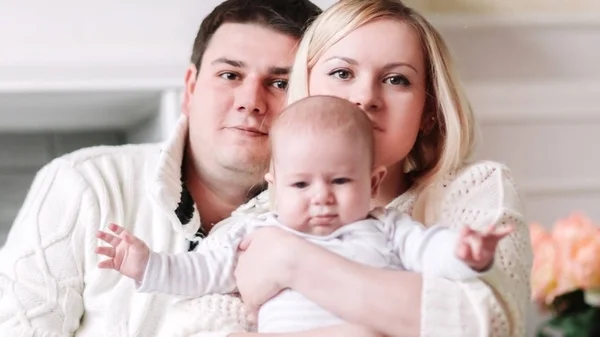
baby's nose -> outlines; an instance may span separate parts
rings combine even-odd
[[[315,192],[315,195],[313,199],[313,203],[318,205],[331,204],[334,202],[334,198],[333,194],[331,190],[328,186],[319,186]]]

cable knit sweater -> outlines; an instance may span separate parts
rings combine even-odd
[[[6,244],[0,250],[0,336],[54,337],[59,336],[137,336],[142,337],[169,336],[226,337],[229,331],[248,329],[240,299],[230,295],[211,295],[191,299],[136,293],[134,282],[113,271],[97,269],[98,256],[93,252],[98,243],[94,233],[112,222],[122,225],[146,242],[152,250],[174,253],[186,251],[201,225],[196,209],[184,225],[175,212],[182,200],[181,165],[187,133],[187,119],[182,116],[172,137],[162,145],[132,145],[84,149],[54,160],[38,173],[9,234]],[[517,225],[517,231],[501,243],[494,267],[480,279],[466,282],[456,282],[438,278],[424,278],[421,320],[422,336],[523,336],[529,292],[529,273],[531,261],[531,249],[518,195],[508,169],[491,161],[467,165],[447,176],[443,181],[419,194],[408,191],[388,205],[408,213],[425,225],[441,222],[457,227],[467,224],[482,228],[492,223],[511,223]],[[268,208],[267,194],[263,193],[234,212],[263,214]],[[206,239],[217,244],[230,229],[230,223],[226,220],[217,226]]]

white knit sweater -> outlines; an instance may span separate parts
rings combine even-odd
[[[0,249],[0,336],[54,337],[59,336],[137,336],[141,337],[172,336],[224,337],[230,331],[246,328],[241,301],[230,295],[210,295],[192,299],[183,299],[135,292],[135,283],[115,272],[97,269],[98,256],[93,252],[98,243],[95,232],[112,222],[123,225],[147,243],[153,251],[185,252],[200,224],[197,210],[188,225],[183,226],[174,212],[181,199],[180,169],[187,129],[187,119],[182,117],[172,138],[162,145],[134,145],[85,149],[54,160],[39,172],[9,234],[6,245]],[[528,298],[531,249],[518,195],[508,169],[496,163],[482,162],[464,167],[419,195],[408,191],[389,205],[407,213],[426,225],[441,222],[457,227],[467,224],[481,228],[492,223],[514,223],[518,231],[501,243],[495,266],[480,280],[461,282],[425,277],[423,287],[422,336],[523,336]],[[264,213],[267,209],[266,193],[237,209],[236,213]],[[229,224],[227,220],[217,226],[206,240],[218,242],[227,232]]]

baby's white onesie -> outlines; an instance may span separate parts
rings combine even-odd
[[[279,222],[274,212],[252,217],[240,216],[223,239],[206,245],[204,240],[198,245],[195,251],[176,254],[151,253],[143,280],[138,286],[139,292],[158,292],[191,297],[201,296],[211,293],[232,293],[236,291],[236,284],[234,276],[238,245],[245,236],[257,228],[272,226],[281,228],[353,261],[378,268],[408,270],[425,274],[457,280],[472,278],[481,275],[454,256],[458,238],[458,233],[443,226],[426,227],[410,218],[407,214],[392,210],[377,209],[373,211],[367,219],[346,225],[326,236],[317,236],[299,232],[285,226]],[[344,323],[341,319],[325,310],[296,291],[288,289],[282,292],[261,307],[258,318],[258,331],[268,333],[296,332]]]

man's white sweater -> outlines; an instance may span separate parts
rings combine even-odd
[[[97,269],[99,258],[94,251],[98,243],[95,233],[110,223],[120,224],[147,243],[152,250],[173,253],[186,251],[200,226],[199,214],[195,209],[189,223],[183,225],[175,213],[181,201],[181,166],[188,127],[186,118],[182,116],[172,137],[162,145],[132,145],[84,149],[54,160],[38,173],[9,234],[6,244],[0,250],[0,336],[52,337],[57,336],[140,336],[227,336],[227,332],[246,327],[241,302],[237,297],[229,295],[211,295],[190,299],[138,293],[133,282],[113,271]],[[463,167],[423,193],[407,192],[389,205],[409,214],[426,225],[441,222],[456,228],[467,224],[480,229],[492,223],[513,223],[518,231],[501,243],[495,265],[481,280],[458,282],[432,277],[424,278],[421,317],[422,336],[523,336],[525,324],[531,254],[527,228],[524,223],[520,200],[507,169],[497,163],[485,162]],[[263,193],[235,212],[260,214],[268,210],[267,194]],[[226,219],[206,240],[218,242],[229,226]]]

